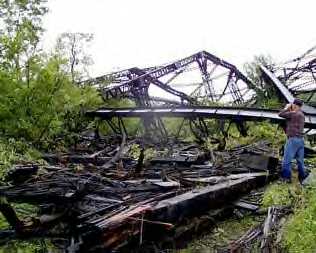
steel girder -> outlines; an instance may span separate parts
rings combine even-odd
[[[182,106],[184,107],[168,108],[145,108],[147,107],[139,108],[105,108],[94,111],[87,112],[87,116],[94,117],[98,117],[104,119],[109,119],[117,117],[127,118],[134,117],[138,118],[149,117],[176,117],[194,119],[211,118],[224,119],[228,119],[239,122],[242,121],[252,121],[269,120],[274,123],[285,124],[285,119],[278,116],[279,110],[274,110],[253,108],[233,107],[214,107],[198,106],[200,107],[192,106]],[[310,113],[305,113],[305,128],[316,129],[316,114]]]

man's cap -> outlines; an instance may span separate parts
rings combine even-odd
[[[295,98],[293,102],[293,104],[300,106],[304,105],[303,104],[303,101],[301,99]]]

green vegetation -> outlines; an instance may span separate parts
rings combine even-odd
[[[316,246],[316,195],[314,191],[315,190],[309,191],[308,190],[303,192],[300,200],[301,204],[297,206],[294,212],[294,215],[290,218],[285,226],[284,233],[284,243],[285,247],[289,249],[289,252],[296,252],[309,253],[315,252]]]
[[[0,125],[1,140],[14,139],[40,149],[51,149],[56,147],[56,139],[63,139],[63,143],[57,144],[62,146],[76,140],[76,134],[86,128],[90,122],[83,120],[84,110],[95,108],[103,102],[94,87],[80,87],[73,81],[78,73],[73,68],[69,68],[69,61],[75,60],[66,58],[66,52],[72,44],[58,41],[59,48],[49,53],[44,53],[38,45],[42,35],[42,18],[47,12],[46,1],[41,0],[23,1],[13,0],[9,1],[1,0],[1,23],[3,27],[0,31],[0,46],[1,50],[0,59]],[[80,49],[72,56],[83,61],[88,57],[81,57],[83,45],[80,38],[87,39],[82,35],[77,41]]]
[[[263,81],[261,77],[261,71],[259,67],[261,65],[268,66],[273,65],[273,60],[271,56],[258,55],[260,56],[255,56],[253,61],[245,64],[244,67],[247,77],[251,80],[253,84],[251,88],[256,92],[256,106],[259,106],[263,108],[280,108],[280,104],[278,99],[276,95],[275,88],[272,86]]]
[[[59,251],[53,248],[53,247],[49,241],[41,239],[41,240],[36,239],[38,240],[33,240],[25,241],[13,242],[6,245],[1,248],[0,249],[0,253],[46,253],[50,252],[51,253],[55,252],[57,253],[61,251]]]
[[[17,141],[14,139],[10,139],[5,141],[4,140],[0,141],[0,162],[1,160],[0,167],[0,182],[4,180],[6,173],[8,170],[14,163],[19,162],[30,161],[34,161],[39,160],[40,156],[39,152],[35,149],[30,147],[24,143],[23,142]]]
[[[292,196],[293,191],[291,191],[292,189],[286,186],[288,185],[284,184],[278,183],[274,183],[270,185],[269,185],[264,195],[263,202],[263,207],[269,207],[274,205],[279,206],[287,206],[292,204]]]
[[[227,145],[228,149],[237,145],[250,144],[261,140],[265,140],[271,143],[274,148],[279,149],[283,144],[285,140],[285,135],[283,130],[277,125],[273,125],[267,122],[248,122],[247,125],[247,136],[242,136],[234,125],[229,133],[229,141]]]
[[[90,121],[83,118],[84,110],[96,108],[103,102],[95,88],[88,87],[82,88],[73,81],[77,75],[76,69],[68,69],[70,59],[65,58],[64,51],[55,50],[47,54],[39,47],[43,31],[42,24],[42,18],[48,12],[45,0],[0,0],[0,127],[0,179],[2,183],[7,171],[15,162],[39,161],[41,151],[56,149],[62,149],[75,142],[77,134],[89,127]],[[0,252],[47,252],[47,243],[41,239],[33,242],[14,242],[0,248]],[[30,213],[29,206],[17,205],[18,215],[23,218],[23,213]],[[0,226],[3,228],[8,226],[0,214]],[[63,50],[67,50],[67,44],[64,45]],[[23,208],[24,212],[18,212]],[[63,140],[58,143],[58,139]]]
[[[22,81],[18,82],[8,80],[7,74],[0,73],[0,80],[1,94],[6,94],[6,96],[0,98],[0,133],[7,138],[13,138],[25,141],[42,148],[48,148],[52,141],[58,136],[65,135],[69,132],[74,132],[83,129],[83,124],[79,117],[82,117],[82,109],[97,106],[100,102],[96,91],[91,88],[79,88],[69,81],[67,75],[59,70],[60,59],[54,57],[49,59],[45,63],[35,67],[39,68],[35,78],[30,80],[28,85]]]
[[[57,137],[67,136],[71,133],[77,132],[85,128],[87,123],[82,120],[83,110],[99,106],[102,101],[95,89],[89,87],[80,89],[72,80],[74,74],[66,69],[67,61],[58,50],[49,54],[43,53],[39,47],[39,42],[42,34],[41,21],[46,12],[45,1],[38,0],[26,1],[10,1],[0,0],[3,27],[0,31],[0,46],[1,50],[0,61],[0,127],[1,137],[7,139],[11,138],[31,144],[39,148],[50,148],[55,141]]]

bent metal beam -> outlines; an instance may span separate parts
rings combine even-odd
[[[170,117],[193,118],[223,118],[230,119],[238,121],[257,121],[268,120],[273,123],[277,123],[279,124],[285,122],[285,119],[278,116],[278,111],[274,110],[251,108],[225,107],[204,107],[184,106],[186,107],[166,108],[140,108],[142,107],[134,108],[104,108],[94,111],[87,112],[86,115],[90,117],[97,117],[106,119],[110,119],[115,117],[138,118],[163,117]],[[305,128],[316,129],[316,114],[306,113],[305,116]]]
[[[260,65],[261,71],[262,69],[263,76],[266,80],[274,85],[282,95],[288,103],[292,103],[294,101],[294,97],[288,88],[276,77],[274,73],[273,73],[264,66],[262,65]],[[316,114],[316,108],[308,105],[304,104],[302,108],[305,114],[306,113],[312,114]]]

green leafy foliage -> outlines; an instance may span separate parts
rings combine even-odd
[[[0,72],[0,130],[3,136],[10,138],[15,138],[36,144],[38,146],[44,143],[48,144],[55,137],[67,131],[78,131],[82,130],[84,122],[78,118],[83,116],[84,109],[96,107],[101,104],[101,99],[96,91],[92,87],[83,88],[79,88],[70,81],[69,76],[60,69],[61,60],[57,57],[50,57],[37,63],[32,66],[36,75],[26,83],[22,80],[18,81],[12,80],[8,74]]]
[[[253,84],[249,88],[253,89],[256,93],[256,106],[263,108],[280,108],[280,102],[277,95],[275,88],[271,85],[270,85],[263,81],[262,74],[260,69],[260,65],[269,66],[273,65],[273,60],[271,56],[259,55],[260,56],[255,56],[253,61],[245,64],[244,67],[247,76],[252,83]]]
[[[37,147],[46,149],[51,147],[51,143],[55,143],[56,138],[63,136],[68,136],[68,140],[74,139],[72,133],[81,131],[88,125],[88,121],[82,120],[84,110],[95,107],[100,105],[102,101],[96,90],[91,87],[81,88],[72,82],[72,73],[66,71],[63,67],[67,61],[58,51],[50,54],[43,54],[38,46],[38,42],[42,34],[42,17],[47,11],[45,0],[1,0],[0,3],[2,15],[0,21],[3,25],[0,34],[0,45],[1,51],[0,60],[0,135],[7,139],[11,138],[33,144]]]
[[[26,162],[30,161],[35,162],[40,158],[40,153],[36,150],[43,150],[60,148],[56,145],[58,139],[65,140],[58,145],[67,145],[76,140],[76,135],[89,126],[92,120],[83,118],[85,110],[96,108],[103,102],[95,88],[89,87],[80,87],[72,81],[72,74],[63,67],[68,62],[58,51],[45,55],[39,46],[39,42],[42,35],[42,17],[47,13],[46,0],[0,0],[0,135],[0,180],[3,181],[8,170],[15,163]],[[0,252],[47,252],[47,246],[42,239],[31,242],[14,242],[0,248]],[[0,213],[0,227],[7,226]],[[30,210],[23,207],[24,212],[29,216]],[[21,206],[15,206],[19,212]]]
[[[29,75],[28,68],[27,66],[34,61],[36,61],[36,55],[39,53],[38,44],[43,31],[42,24],[42,18],[48,11],[45,0],[0,0],[0,22],[1,26],[0,33],[0,46],[1,50],[0,57],[0,68],[10,73],[16,79],[21,80],[25,75]]]
[[[273,125],[269,122],[249,122],[246,124],[247,130],[247,136],[242,136],[234,124],[231,126],[227,143],[227,148],[231,148],[237,145],[245,145],[260,141],[261,140],[265,140],[271,143],[276,152],[284,144],[286,137],[284,132],[282,128],[277,125]]]

